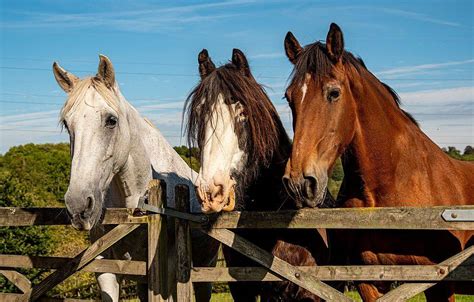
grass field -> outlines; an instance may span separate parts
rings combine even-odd
[[[231,296],[230,293],[216,293],[212,295],[212,297],[211,302],[231,302],[233,301]],[[456,302],[474,302],[474,296],[456,295]],[[421,294],[407,301],[412,302],[425,302],[426,300],[423,294]],[[352,298],[356,301],[362,301],[359,296],[357,292],[346,292],[346,295]]]

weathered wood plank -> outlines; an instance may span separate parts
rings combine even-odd
[[[25,208],[3,207],[0,210],[0,226],[20,226],[43,225],[70,225],[71,223],[66,211],[66,208]],[[146,223],[147,219],[145,216],[141,217],[133,217],[133,209],[117,208],[109,208],[105,210],[103,221],[102,219],[101,224],[129,224]]]
[[[167,269],[167,230],[166,221],[159,215],[150,215],[148,218],[148,259],[147,263],[148,287],[148,301],[153,302],[166,301],[169,294],[166,281]],[[162,207],[165,199],[166,201],[166,188],[160,180],[151,180],[148,186],[149,204],[158,207]]]
[[[37,301],[40,302],[100,302],[100,300],[88,299],[84,299],[62,298],[40,297]],[[11,293],[0,293],[0,301],[3,302],[12,302],[27,301],[28,297],[26,295]]]
[[[378,299],[377,298],[377,302],[388,302],[405,301],[414,296],[428,289],[436,284],[435,282],[431,283],[424,282],[426,283],[407,283],[403,284],[387,293],[383,296]],[[440,265],[446,265],[453,269],[461,265],[463,262],[474,254],[474,246],[470,246],[463,251],[455,255],[440,263]]]
[[[25,268],[54,269],[59,269],[74,259],[71,257],[59,257],[37,256],[11,255],[0,255],[0,267],[9,268]],[[93,272],[98,273],[107,272],[124,275],[138,275],[142,276],[146,275],[146,262],[142,261],[121,260],[101,259],[95,259],[81,270],[87,272]]]
[[[29,295],[25,294],[6,293],[0,293],[0,301],[5,302],[19,302],[28,301],[28,299]]]
[[[448,265],[425,265],[421,266],[397,265],[389,266],[367,265],[365,266],[300,266],[299,269],[313,276],[317,279],[323,281],[474,281],[474,266],[460,266],[453,268]],[[191,274],[191,278],[192,282],[225,282],[248,281],[281,281],[286,279],[280,277],[276,274],[268,271],[268,269],[261,267],[220,267],[216,268],[200,267],[193,267]]]
[[[19,289],[25,294],[29,294],[31,290],[31,283],[29,279],[20,273],[14,270],[8,270],[2,269],[1,268],[0,273],[2,275]]]
[[[114,244],[122,238],[140,226],[139,224],[131,224],[119,225],[107,233],[92,244],[86,249],[75,257],[72,261],[54,272],[46,278],[39,284],[32,289],[30,300],[34,301],[46,292],[79,270],[92,261],[96,257]]]
[[[204,232],[224,244],[241,253],[274,272],[285,279],[290,281],[328,301],[353,301],[342,293],[323,283],[310,274],[296,267],[269,253],[245,239],[226,229],[211,229]]]
[[[176,219],[175,225],[176,227],[176,242],[177,264],[176,279],[177,277],[177,302],[187,302],[192,301],[192,285],[190,272],[192,259],[191,258],[191,243],[189,221],[181,219]],[[185,185],[179,185],[175,187],[175,202],[177,210],[188,213],[190,212],[189,195],[189,188]]]
[[[427,230],[431,229],[436,230],[474,230],[474,222],[447,222],[441,217],[442,213],[445,209],[474,209],[474,206],[454,206],[450,207],[432,207],[422,208],[408,207],[386,208],[342,208],[320,209],[304,209],[296,211],[261,212],[232,212],[222,213],[211,217],[208,227],[229,229],[238,228],[317,228],[340,229],[412,229]],[[199,228],[199,225],[193,224],[193,228]]]

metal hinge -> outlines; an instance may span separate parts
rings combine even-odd
[[[443,211],[442,216],[443,219],[448,222],[474,222],[474,210],[472,209],[447,209]]]

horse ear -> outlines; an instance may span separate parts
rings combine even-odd
[[[326,40],[326,45],[328,53],[330,57],[333,62],[338,62],[341,58],[344,51],[344,42],[343,35],[342,31],[338,25],[334,23],[331,23],[329,31]]]
[[[114,87],[115,83],[115,73],[114,68],[111,61],[110,60],[107,56],[100,54],[99,57],[100,61],[99,63],[97,77],[103,81],[107,87],[111,88]]]
[[[59,85],[66,93],[70,93],[73,89],[75,84],[79,79],[79,78],[63,69],[57,62],[53,62],[53,72],[56,80]]]
[[[208,76],[211,72],[215,70],[215,66],[210,57],[209,56],[207,49],[204,49],[198,54],[199,71],[201,78],[202,79],[203,79]]]
[[[251,72],[250,71],[249,65],[246,57],[242,51],[238,49],[233,49],[232,58],[232,63],[246,76],[250,76]]]
[[[295,37],[291,32],[288,32],[285,38],[284,45],[286,54],[291,63],[295,64],[298,56],[302,50],[303,49]]]

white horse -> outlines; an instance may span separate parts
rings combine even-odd
[[[163,179],[167,185],[167,205],[174,207],[174,185],[185,183],[192,189],[197,176],[174,150],[157,129],[148,121],[141,117],[135,108],[128,103],[119,90],[112,63],[106,56],[101,55],[97,76],[80,79],[67,71],[54,62],[53,67],[54,75],[60,87],[69,95],[61,111],[61,122],[69,133],[72,160],[70,182],[65,198],[66,207],[72,219],[72,225],[78,229],[91,231],[91,238],[95,240],[104,233],[104,228],[98,224],[103,208],[116,207],[137,208],[139,197],[144,194],[148,183],[151,179]],[[146,252],[146,238],[141,234],[129,236],[112,248],[112,255],[101,255],[120,259],[143,259]],[[200,266],[215,265],[217,253],[218,244],[207,237],[196,238],[197,234],[192,233],[193,243],[201,246],[194,249],[202,254],[193,253],[194,264]],[[120,285],[117,275],[109,273],[100,273],[97,277],[103,301],[118,301]],[[210,297],[210,284],[195,288],[197,300],[208,301]],[[193,190],[190,190],[191,208],[192,212],[200,212],[200,207]],[[170,269],[176,259],[169,259]],[[140,298],[145,297],[141,291]],[[206,250],[202,245],[208,245]]]

